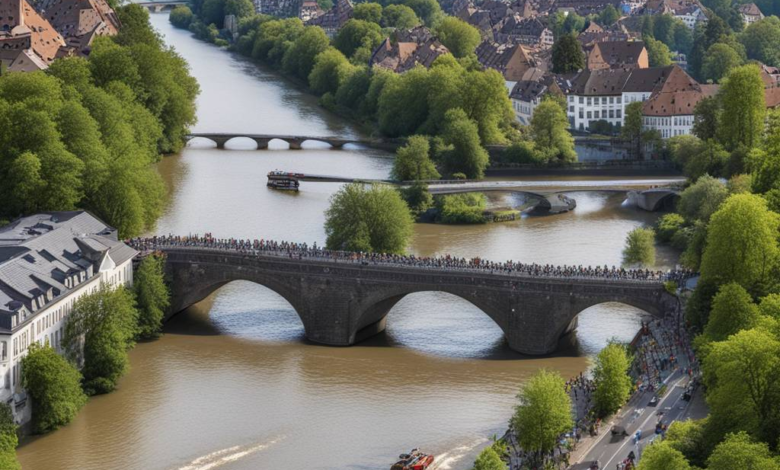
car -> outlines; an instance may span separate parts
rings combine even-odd
[[[614,435],[627,436],[628,434],[624,427],[620,426],[613,426],[611,429],[611,433],[614,437]]]
[[[654,395],[651,399],[648,405],[649,406],[657,406],[658,402],[658,397]]]

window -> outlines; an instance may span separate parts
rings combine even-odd
[[[614,117],[614,110],[610,109],[609,112],[609,118],[613,119]]]
[[[575,111],[575,107],[574,106],[570,106],[569,108],[569,112],[573,113]]]
[[[614,97],[610,97],[609,99],[609,103],[612,104],[614,104]]]
[[[594,113],[595,120],[596,119],[600,119],[600,113],[597,109]]]
[[[590,111],[587,112],[587,117],[589,120],[592,119],[592,112]]]
[[[622,111],[621,109],[617,109],[616,112],[616,118],[621,119],[622,117]]]
[[[568,97],[568,101],[572,103],[574,102],[574,96],[569,95],[571,96]]]
[[[592,105],[592,99],[593,98],[589,97],[587,99],[587,105]]]
[[[579,111],[579,118],[582,119],[584,118],[584,112],[581,108]]]
[[[583,104],[584,100],[584,98],[580,96],[579,99],[579,104]]]

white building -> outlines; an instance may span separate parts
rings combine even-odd
[[[683,21],[689,28],[693,30],[698,22],[707,21],[707,17],[704,11],[704,7],[699,0],[649,0],[642,11],[645,14],[657,15],[662,14],[669,14]]]
[[[748,4],[739,5],[738,9],[741,16],[746,27],[764,18],[764,16],[761,11],[755,3],[748,3]]]
[[[695,106],[706,97],[713,96],[717,93],[718,85],[702,85],[697,82],[678,67],[674,67],[671,74],[660,89],[655,91],[651,97],[645,103],[643,107],[643,129],[657,130],[664,140],[675,136],[692,134]]]
[[[49,344],[61,353],[65,322],[76,300],[86,294],[96,292],[103,283],[112,286],[131,285],[133,277],[132,260],[137,252],[117,239],[117,231],[85,211],[43,213],[21,218],[0,229],[0,400],[9,404],[18,423],[24,423],[31,418],[31,407],[21,386],[21,361],[32,343]]]

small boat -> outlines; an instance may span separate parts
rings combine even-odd
[[[434,455],[426,454],[417,449],[413,449],[409,454],[401,454],[399,457],[399,461],[392,465],[391,470],[425,470],[429,468],[434,461]]]
[[[268,179],[267,186],[274,189],[295,191],[299,191],[299,181],[294,179]]]

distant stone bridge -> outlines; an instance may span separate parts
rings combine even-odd
[[[575,328],[578,314],[589,307],[606,302],[617,302],[636,307],[659,317],[676,305],[676,297],[667,292],[661,281],[620,280],[604,278],[567,278],[521,275],[479,270],[415,267],[386,263],[362,263],[321,258],[301,258],[268,255],[246,254],[237,251],[190,247],[161,248],[166,254],[166,271],[171,281],[172,294],[170,316],[204,299],[222,286],[232,281],[245,280],[265,286],[285,298],[300,316],[308,340],[328,345],[347,346],[385,330],[387,313],[405,296],[413,293],[429,291],[450,293],[471,303],[488,315],[504,332],[512,349],[523,354],[536,355],[549,354],[555,350],[560,337]],[[440,307],[432,303],[428,309]]]
[[[139,1],[131,2],[137,4],[147,9],[151,12],[158,13],[167,10],[171,10],[178,6],[184,6],[188,5],[188,2],[183,0],[173,0],[171,1],[153,1],[147,2],[143,1]]]
[[[244,138],[255,141],[258,150],[267,149],[271,140],[277,140],[286,142],[291,150],[301,150],[304,142],[313,141],[328,143],[333,149],[340,149],[349,144],[357,144],[372,148],[387,150],[394,150],[401,145],[401,141],[373,139],[362,139],[358,138],[354,139],[329,136],[300,136],[265,134],[247,134],[215,133],[191,133],[184,138],[189,141],[195,138],[201,138],[209,140],[215,143],[218,149],[225,149],[226,144],[233,139]]]

